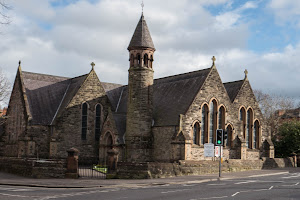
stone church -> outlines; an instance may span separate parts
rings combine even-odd
[[[94,69],[94,62],[90,72],[81,76],[70,78],[22,71],[20,61],[14,83],[7,112],[6,121],[1,134],[0,147],[1,156],[43,158],[67,158],[67,149],[74,148],[79,149],[79,163],[106,163],[109,155],[114,155],[119,161],[136,162],[172,162],[182,160],[189,160],[196,161],[213,159],[204,156],[204,143],[215,143],[217,129],[227,130],[228,136],[224,143],[223,152],[225,159],[257,160],[263,157],[273,157],[273,145],[270,139],[268,129],[247,77],[247,70],[242,80],[223,83],[220,77],[213,57],[212,66],[206,69],[155,79],[153,77],[155,68],[154,59],[155,47],[145,20],[142,14],[128,47],[129,55],[128,85],[101,82]]]

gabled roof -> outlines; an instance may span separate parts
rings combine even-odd
[[[224,83],[224,86],[226,90],[231,101],[232,102],[233,102],[241,88],[244,83],[245,80],[241,80],[232,82]]]
[[[148,27],[143,15],[142,15],[138,23],[136,28],[129,45],[127,50],[131,50],[133,48],[140,47],[147,48],[151,48],[155,49]]]
[[[78,89],[85,79],[87,75],[85,75],[73,78],[69,78],[29,72],[24,72],[23,70],[22,75],[23,81],[28,101],[29,107],[30,112],[32,116],[32,124],[46,125],[50,125],[56,115],[60,112],[60,108],[64,107],[74,95]]]
[[[211,68],[206,69],[192,72],[163,78],[154,80],[153,93],[154,119],[154,126],[178,125],[179,119],[179,114],[185,114],[205,81],[211,69]]]

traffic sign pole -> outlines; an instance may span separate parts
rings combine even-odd
[[[222,148],[220,145],[220,150],[219,163],[219,179],[221,176],[221,166],[222,152]]]

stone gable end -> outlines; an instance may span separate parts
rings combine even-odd
[[[51,157],[67,157],[67,150],[74,147],[78,149],[79,151],[80,158],[79,162],[83,163],[90,162],[96,162],[98,159],[98,155],[99,141],[96,141],[95,136],[95,125],[96,105],[101,104],[101,127],[103,127],[104,119],[106,119],[108,114],[108,110],[112,107],[111,106],[104,90],[94,70],[92,70],[87,77],[80,87],[77,92],[62,112],[62,114],[57,118],[57,123],[54,128],[54,133],[52,137],[50,145],[53,150],[50,150]],[[87,128],[86,139],[82,139],[82,104],[86,102],[88,104],[87,113]]]
[[[21,79],[20,74],[20,69],[17,73],[13,88],[11,95],[8,109],[7,114],[7,119],[5,129],[4,141],[7,144],[4,153],[6,156],[18,156],[19,153],[21,154],[25,153],[25,150],[22,152],[18,152],[18,141],[20,138],[25,136],[27,124],[27,116],[25,106],[24,96],[23,92]]]
[[[183,118],[183,123],[182,128],[184,132],[189,134],[192,138],[191,132],[192,128],[191,127],[194,121],[198,120],[199,122],[201,119],[201,106],[205,103],[209,104],[212,99],[216,99],[218,103],[218,107],[220,105],[224,105],[227,112],[229,112],[231,107],[230,106],[231,103],[228,95],[219,75],[219,74],[216,68],[212,68],[203,85],[196,96]]]
[[[88,102],[100,97],[102,97],[106,95],[105,91],[97,75],[93,69],[89,74],[88,76],[77,92],[68,105],[67,108],[72,107],[76,105],[81,105],[84,101]]]

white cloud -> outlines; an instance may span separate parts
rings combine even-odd
[[[4,35],[1,35],[0,52],[0,66],[9,76],[12,81],[16,72],[18,60],[22,59],[22,69],[28,71],[72,77],[89,72],[91,68],[90,64],[93,60],[96,64],[95,68],[101,81],[127,84],[128,56],[127,48],[141,13],[141,6],[134,0],[103,0],[92,4],[87,1],[81,0],[72,4],[55,8],[51,7],[48,1],[27,0],[28,6],[22,1],[14,0],[13,23],[4,30]],[[210,67],[213,54],[217,59],[216,63],[223,81],[232,81],[242,79],[245,67],[249,72],[249,78],[254,88],[274,90],[279,89],[291,96],[295,95],[295,89],[299,89],[300,83],[296,74],[300,72],[297,63],[297,57],[300,53],[300,45],[292,44],[281,52],[275,52],[260,54],[247,50],[247,43],[249,32],[248,24],[243,20],[243,11],[257,8],[258,1],[250,1],[237,8],[232,10],[232,0],[169,0],[163,1],[159,0],[145,1],[144,14],[157,50],[155,54],[154,70],[156,78]],[[226,12],[221,13],[217,16],[213,16],[204,7],[209,5],[220,5],[225,6]],[[50,30],[44,28],[43,23],[50,25]]]
[[[286,23],[291,23],[297,25],[299,29],[300,27],[300,1],[294,0],[271,0],[268,6],[271,11],[272,11],[276,18],[277,23],[282,25]]]

